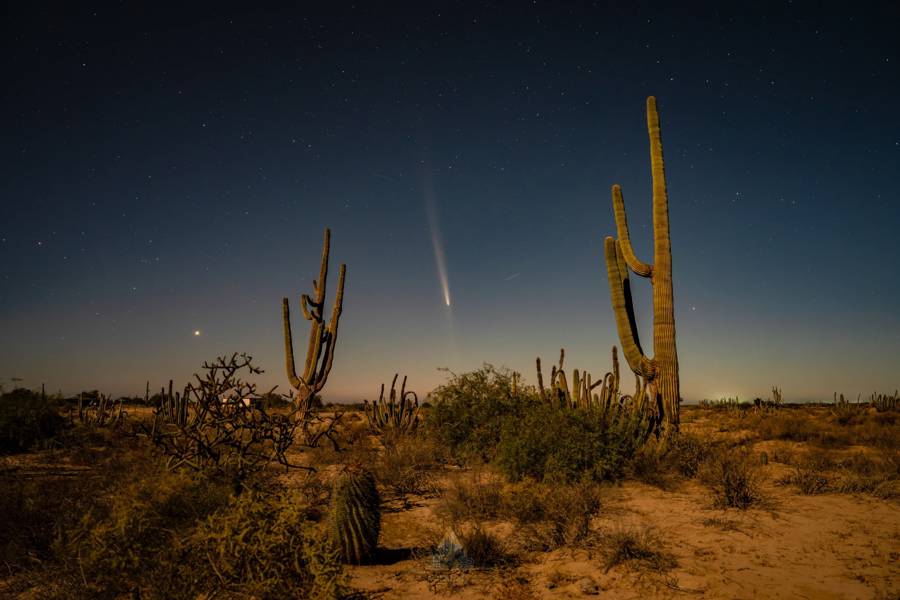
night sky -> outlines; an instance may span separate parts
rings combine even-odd
[[[669,189],[677,336],[684,399],[766,396],[778,384],[789,401],[892,390],[900,384],[900,226],[897,9],[849,3],[838,13],[818,4],[770,4],[765,12],[725,14],[716,2],[677,12],[647,3],[430,3],[386,9],[377,3],[276,12],[198,8],[75,7],[7,9],[3,45],[0,247],[0,381],[69,392],[96,388],[116,394],[143,394],[144,381],[184,383],[204,360],[235,351],[248,351],[267,372],[261,381],[288,390],[282,359],[281,297],[291,297],[296,339],[307,335],[297,302],[317,274],[323,227],[332,228],[330,304],[340,261],[348,265],[344,313],[326,400],[343,401],[376,397],[379,385],[399,370],[422,395],[446,378],[439,366],[459,372],[491,363],[516,369],[533,383],[535,356],[552,362],[564,345],[569,365],[603,375],[617,340],[603,261],[603,238],[615,232],[609,189],[622,183],[637,254],[651,258],[650,171],[644,100],[658,97]],[[648,347],[651,327],[650,285],[636,279],[636,309]],[[435,248],[443,251],[452,304],[446,307]]]

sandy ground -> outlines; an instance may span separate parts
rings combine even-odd
[[[347,567],[352,587],[362,592],[362,597],[383,600],[429,598],[482,599],[578,598],[589,596],[622,599],[655,598],[713,598],[900,599],[900,502],[863,495],[838,494],[802,495],[793,487],[776,483],[791,467],[772,461],[762,468],[764,502],[748,510],[714,508],[709,490],[695,480],[679,481],[666,490],[633,481],[604,487],[600,513],[591,523],[592,534],[582,546],[545,553],[525,553],[516,567],[491,570],[446,571],[433,568],[429,547],[446,533],[440,530],[437,497],[408,497],[406,503],[392,501],[384,507],[379,555],[374,564]],[[624,564],[605,570],[603,552],[604,534],[621,530],[651,533],[678,564],[665,572]],[[87,468],[61,462],[49,463],[46,454],[27,454],[4,458],[4,465],[37,476],[80,476]],[[770,441],[754,443],[753,452],[767,451],[771,457],[788,446],[788,452],[809,452],[804,445]],[[714,423],[702,414],[684,425],[687,430],[715,431]],[[510,523],[493,523],[492,528],[504,535],[512,533]]]
[[[900,598],[900,505],[864,496],[838,495],[802,496],[785,487],[766,484],[766,507],[746,510],[714,510],[706,489],[691,481],[670,492],[639,483],[629,482],[606,490],[602,512],[592,525],[598,532],[620,528],[652,531],[677,561],[677,567],[665,573],[621,565],[606,573],[595,543],[592,548],[570,549],[528,556],[521,566],[507,573],[491,572],[449,573],[434,571],[427,553],[417,559],[415,550],[428,542],[436,500],[426,500],[405,511],[384,514],[381,544],[387,551],[378,565],[351,567],[352,585],[381,599],[453,597],[463,599],[512,597],[521,586],[509,586],[510,581],[525,582],[537,598],[570,598],[586,596],[581,590],[582,579],[591,576],[603,598],[691,597],[714,598],[804,598],[815,599]],[[766,469],[773,475],[783,466],[772,465]]]

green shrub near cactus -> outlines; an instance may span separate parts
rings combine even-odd
[[[333,490],[331,523],[333,539],[343,561],[348,563],[359,564],[372,557],[377,546],[380,529],[380,498],[376,485],[374,475],[368,470],[358,467],[347,467],[341,475],[336,479]]]
[[[613,480],[621,477],[625,465],[647,438],[647,421],[627,410],[606,413],[589,409],[560,410],[548,405],[533,407],[522,419],[505,421],[498,447],[496,464],[509,480],[516,481],[529,477],[542,481],[574,482],[586,476],[594,480]]]

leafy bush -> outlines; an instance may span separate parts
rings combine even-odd
[[[400,436],[387,445],[375,463],[375,473],[379,482],[390,490],[397,496],[403,498],[408,494],[427,495],[436,492],[435,471],[439,464],[439,453],[432,442],[420,437]]]
[[[520,419],[541,403],[534,390],[513,385],[513,375],[509,370],[496,368],[486,363],[482,369],[460,375],[452,374],[450,381],[436,389],[432,394],[433,407],[428,411],[426,422],[427,430],[439,446],[447,448],[453,458],[459,461],[473,460],[486,462],[492,459],[500,439],[504,421]]]
[[[26,451],[39,443],[54,439],[64,430],[67,424],[65,420],[59,413],[56,401],[47,398],[42,394],[23,388],[17,388],[0,396],[0,453],[9,453]]]
[[[338,598],[343,590],[342,570],[329,543],[317,533],[306,503],[298,498],[250,491],[232,497],[230,486],[194,474],[169,472],[159,468],[147,473],[138,470],[130,484],[117,487],[111,495],[97,498],[77,523],[64,529],[53,550],[63,564],[62,576],[77,574],[60,594],[65,597],[115,598],[128,594],[145,598],[195,598],[202,594],[266,598]]]
[[[712,456],[715,450],[715,444],[709,440],[692,434],[682,432],[662,443],[652,439],[635,453],[628,466],[629,476],[643,482],[666,490],[673,484],[673,474],[687,478],[695,477],[704,463]]]
[[[186,541],[191,555],[197,559],[204,591],[208,593],[237,592],[244,597],[277,598],[330,599],[342,597],[345,587],[343,574],[336,550],[326,536],[317,531],[308,520],[302,503],[288,496],[247,493],[235,498],[232,503],[208,517]]]
[[[543,404],[531,408],[522,418],[505,420],[497,453],[497,466],[512,482],[527,477],[547,481],[570,482],[579,480],[585,475],[594,480],[615,480],[621,476],[626,462],[643,443],[646,435],[646,423],[625,410],[606,413],[589,409],[559,409]]]
[[[712,489],[715,496],[715,502],[718,506],[745,509],[761,500],[759,477],[759,465],[747,451],[731,448],[720,452],[704,464],[700,472],[701,480]]]
[[[202,478],[193,479],[184,474],[169,473],[159,470],[118,488],[110,498],[99,499],[82,517],[77,525],[65,531],[55,546],[57,554],[70,570],[80,573],[84,588],[81,593],[94,597],[111,597],[136,591],[160,597],[176,594],[180,597],[188,596],[192,587],[197,593],[196,578],[186,564],[187,554],[179,534],[194,526],[196,522],[227,503],[228,491],[221,486]]]

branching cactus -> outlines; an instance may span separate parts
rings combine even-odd
[[[97,392],[95,397],[90,400],[85,405],[84,393],[79,394],[78,407],[78,413],[79,421],[84,425],[96,428],[108,427],[112,428],[123,422],[126,417],[123,399],[116,401],[112,400],[110,396]]]
[[[157,432],[162,423],[167,423],[183,427],[188,424],[188,406],[189,390],[187,386],[183,394],[173,390],[173,382],[171,379],[168,386],[168,391],[164,388],[161,389],[160,398],[154,413],[153,433]]]
[[[565,351],[561,348],[559,364],[552,366],[550,376],[550,388],[545,388],[540,358],[536,359],[538,386],[542,398],[549,403],[558,407],[579,408],[593,408],[608,411],[614,405],[621,403],[622,397],[619,390],[620,378],[617,347],[612,346],[612,360],[613,370],[605,374],[603,378],[597,381],[593,381],[591,374],[586,371],[582,372],[577,369],[573,370],[573,385],[570,389],[564,369]]]
[[[417,396],[414,391],[406,391],[407,376],[404,376],[398,396],[396,385],[398,374],[394,374],[388,400],[384,398],[385,387],[382,383],[378,401],[370,404],[368,400],[364,400],[364,408],[370,429],[379,434],[400,435],[414,432],[418,425],[418,416],[419,404]]]
[[[619,337],[627,363],[634,373],[645,380],[650,408],[657,414],[656,431],[668,435],[678,431],[680,397],[678,363],[675,338],[671,245],[670,241],[668,205],[660,128],[655,97],[647,98],[647,120],[650,143],[653,200],[654,264],[642,262],[636,256],[631,244],[621,187],[617,184],[612,187],[612,199],[618,239],[608,236],[605,240],[605,256],[612,303]],[[646,356],[640,345],[632,300],[628,269],[637,275],[650,279],[653,291],[653,358]]]
[[[294,357],[289,304],[289,299],[284,297],[282,307],[286,369],[290,384],[296,393],[295,403],[301,416],[312,410],[314,398],[324,387],[332,366],[342,306],[346,268],[345,264],[340,265],[337,291],[329,323],[324,320],[326,285],[330,247],[330,230],[325,228],[319,279],[313,281],[313,295],[302,294],[300,303],[305,319],[310,322],[310,330],[304,366],[301,375],[297,373]]]
[[[370,558],[376,549],[380,530],[380,499],[373,474],[364,468],[350,465],[336,480],[333,489],[331,523],[333,539],[343,561],[348,563],[359,564]]]

